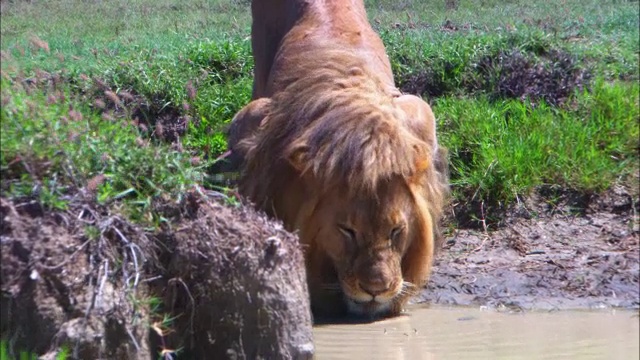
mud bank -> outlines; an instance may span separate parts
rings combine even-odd
[[[622,189],[615,189],[605,194],[587,199],[565,194],[554,204],[534,198],[506,217],[498,229],[462,229],[451,234],[435,263],[434,271],[428,285],[414,301],[436,304],[505,307],[517,310],[546,309],[583,309],[609,307],[640,308],[640,255],[638,217],[638,199]]]
[[[262,358],[307,359],[312,357],[314,349],[311,331],[311,313],[302,252],[299,247],[297,237],[288,232],[278,223],[271,222],[247,207],[231,208],[214,203],[208,203],[201,206],[194,218],[180,223],[178,227],[161,235],[160,239],[167,248],[162,264],[166,271],[163,279],[153,283],[151,292],[163,296],[163,310],[173,314],[180,313],[171,332],[159,345],[171,348],[187,347],[182,359],[257,359]]]
[[[65,212],[47,212],[34,202],[16,203],[0,198],[0,228],[2,263],[0,282],[1,294],[1,336],[8,344],[9,355],[17,356],[20,351],[27,351],[46,359],[53,359],[63,348],[75,359],[157,359],[159,355],[187,358],[309,358],[313,355],[312,330],[302,253],[295,236],[284,231],[280,225],[247,208],[237,208],[200,198],[177,210],[180,214],[170,227],[159,233],[148,233],[101,208],[88,203],[80,204]]]

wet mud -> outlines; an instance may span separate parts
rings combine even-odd
[[[431,278],[427,286],[414,301],[419,303],[478,306],[505,307],[515,310],[545,309],[549,310],[572,309],[617,308],[637,309],[640,305],[640,255],[637,207],[637,200],[627,194],[612,193],[582,208],[566,203],[554,207],[552,211],[531,205],[530,210],[535,216],[514,215],[506,218],[503,225],[496,229],[461,229],[448,236],[445,246],[436,260]]]

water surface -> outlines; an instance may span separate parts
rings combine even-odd
[[[491,359],[639,359],[640,345],[640,331],[638,311],[605,310],[509,313],[474,308],[416,307],[409,307],[408,315],[368,324],[335,324],[314,326],[314,333],[317,359]]]

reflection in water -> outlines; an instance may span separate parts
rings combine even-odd
[[[589,311],[531,312],[510,314],[466,308],[414,307],[409,309],[408,315],[366,324],[317,325],[314,329],[317,359],[429,359],[638,359],[640,350],[640,332],[638,312],[609,310],[605,311]]]

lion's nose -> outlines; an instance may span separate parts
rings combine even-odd
[[[381,276],[377,276],[373,277],[369,277],[364,281],[360,281],[360,285],[361,289],[374,297],[387,291],[390,287],[390,282],[386,280]]]

